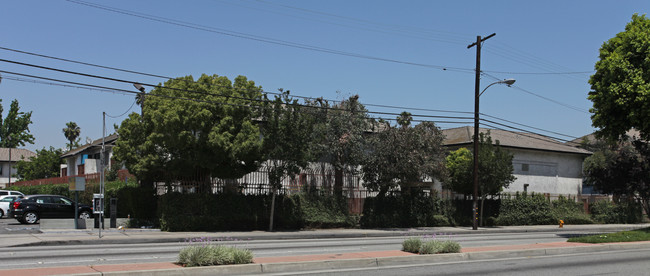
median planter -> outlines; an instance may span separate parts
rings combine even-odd
[[[252,251],[235,247],[213,244],[213,240],[209,238],[195,238],[188,240],[189,245],[182,249],[179,253],[178,264],[182,265],[186,267],[219,265],[242,264],[249,264],[253,262],[253,255]]]
[[[402,242],[403,251],[412,253],[423,254],[421,255],[430,254],[453,253],[460,253],[461,247],[459,243],[451,240],[443,240],[435,239],[423,240],[418,237],[411,237]]]

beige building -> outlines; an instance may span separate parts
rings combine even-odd
[[[545,136],[534,134],[493,129],[486,129],[481,128],[480,132],[485,133],[489,130],[493,142],[499,141],[502,148],[507,150],[514,155],[513,162],[515,180],[504,192],[508,193],[523,192],[522,191],[548,194],[553,197],[560,195],[578,196],[582,194],[582,166],[584,159],[592,154],[590,151],[568,145]],[[463,147],[472,148],[474,127],[461,127],[443,130],[443,134],[447,136],[443,144],[452,149]]]
[[[36,153],[26,149],[8,148],[0,148],[0,188],[6,188],[9,182],[13,183],[18,180],[15,175],[17,171],[15,167],[16,162],[20,160],[29,160],[30,157],[35,157]]]

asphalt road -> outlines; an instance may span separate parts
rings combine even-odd
[[[0,235],[6,234],[10,234],[23,233],[21,234],[30,233],[40,233],[39,226],[38,224],[29,225],[27,224],[21,224],[15,219],[4,216],[0,220]]]
[[[64,266],[158,262],[176,262],[180,249],[188,245],[185,241],[174,243],[116,244],[86,245],[32,246],[3,248],[0,252],[0,269]],[[328,239],[276,240],[263,240],[219,241],[214,243],[229,245],[251,249],[256,257],[285,256],[336,253],[346,253],[372,251],[401,250],[401,243],[407,236],[400,237],[388,237]],[[465,247],[472,247],[498,245],[510,245],[553,242],[566,240],[565,233],[561,236],[550,232],[536,232],[532,233],[511,233],[477,234],[446,236],[438,234],[436,238],[441,239],[452,239],[459,242]]]
[[[628,250],[547,256],[467,261],[420,265],[407,265],[390,267],[351,269],[271,274],[266,275],[310,275],[327,276],[331,275],[370,276],[415,275],[520,275],[532,276],[547,275],[551,276],[562,275],[650,275],[650,249],[636,249]]]

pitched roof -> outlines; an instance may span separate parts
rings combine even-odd
[[[594,142],[600,140],[596,137],[595,133],[591,133],[591,134],[586,135],[568,142],[566,143],[573,146],[580,146],[585,140],[591,144],[595,143]],[[631,129],[626,132],[626,136],[630,137],[631,138],[640,138],[641,136],[639,131],[635,129]]]
[[[557,152],[590,155],[593,153],[584,149],[573,147],[560,142],[543,135],[520,132],[516,132],[494,129],[479,128],[479,132],[484,133],[490,130],[490,135],[493,141],[499,140],[501,146],[505,147],[525,149]],[[442,130],[446,137],[442,144],[449,146],[456,145],[472,144],[474,128],[468,126]]]
[[[12,148],[11,151],[11,161],[28,160],[29,160],[29,157],[35,157],[37,154],[29,150],[25,149]],[[9,158],[9,148],[0,148],[0,161],[10,161]]]
[[[102,139],[100,138],[88,144],[81,146],[70,151],[64,153],[61,157],[63,158],[73,156],[82,152],[87,149],[89,149],[95,147],[101,147],[102,143]],[[114,144],[118,137],[118,134],[111,134],[113,135],[106,136],[105,139],[105,144],[110,145]]]

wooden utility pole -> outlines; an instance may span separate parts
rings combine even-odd
[[[479,110],[480,88],[480,81],[481,43],[497,34],[494,33],[484,38],[477,36],[476,42],[467,46],[468,49],[476,45],[476,62],[475,85],[475,101],[474,124],[474,128],[473,147],[474,151],[473,156],[474,160],[473,169],[473,206],[472,213],[473,219],[472,230],[478,230],[478,203],[479,177],[478,173],[479,161],[479,143]]]

